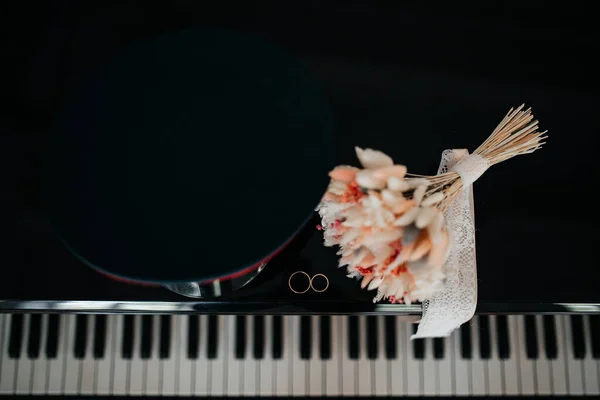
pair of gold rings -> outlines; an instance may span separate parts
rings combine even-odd
[[[288,281],[288,285],[291,291],[297,294],[302,294],[307,292],[311,289],[315,292],[319,293],[324,292],[328,289],[329,285],[329,281],[326,276],[320,273],[313,275],[312,277],[307,273],[303,271],[297,271],[290,275]],[[292,280],[297,274],[299,278],[300,277],[306,277],[306,286],[304,289],[304,284],[300,283],[305,279],[295,279],[295,283],[292,282]]]

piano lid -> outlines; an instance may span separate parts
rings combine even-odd
[[[487,137],[507,108],[525,102],[533,108],[542,128],[549,130],[550,140],[543,150],[532,156],[517,158],[490,170],[474,185],[480,312],[576,310],[595,311],[600,301],[596,281],[591,278],[598,264],[595,247],[598,216],[590,211],[589,199],[594,199],[593,184],[599,180],[600,168],[596,160],[599,141],[597,116],[600,100],[589,83],[594,75],[590,48],[599,45],[590,36],[560,29],[560,25],[544,24],[555,31],[529,29],[527,23],[482,15],[485,25],[462,10],[450,11],[451,17],[392,7],[383,11],[366,2],[356,9],[334,10],[328,6],[287,15],[290,23],[278,24],[269,19],[270,12],[257,12],[251,20],[238,9],[240,18],[230,18],[223,24],[267,37],[297,55],[322,81],[337,122],[336,143],[339,164],[354,162],[353,145],[381,149],[416,171],[435,173],[442,150],[453,147],[473,148]],[[8,100],[0,115],[0,166],[3,172],[4,190],[0,212],[2,235],[1,249],[0,308],[64,306],[69,309],[108,309],[122,305],[123,310],[246,312],[419,312],[419,306],[372,305],[370,293],[358,289],[336,266],[334,250],[321,247],[319,231],[310,231],[305,247],[277,258],[245,290],[214,302],[198,302],[157,287],[136,287],[109,280],[81,264],[52,239],[40,214],[38,167],[48,129],[53,124],[54,107],[68,86],[93,65],[136,38],[160,31],[187,26],[181,15],[201,16],[198,9],[176,15],[163,10],[101,9],[94,15],[57,7],[46,14],[56,24],[31,27],[47,41],[18,38],[38,58],[7,57],[9,65],[22,72],[6,82],[3,92]],[[328,275],[330,286],[326,292],[296,295],[287,288],[288,274],[297,270]],[[118,14],[146,17],[134,28],[114,22]],[[409,18],[426,17],[430,24],[417,24]],[[339,28],[334,32],[330,28],[334,17]]]

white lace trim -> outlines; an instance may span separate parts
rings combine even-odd
[[[488,160],[478,155],[470,155],[464,150],[447,150],[443,152],[438,174],[453,170],[460,174],[465,189],[459,195],[446,212],[445,217],[452,241],[449,254],[444,267],[446,278],[445,286],[429,300],[424,302],[422,306],[422,317],[417,332],[410,338],[443,337],[448,336],[458,327],[472,318],[475,312],[477,301],[477,290],[474,215],[472,205],[472,184],[489,166]]]

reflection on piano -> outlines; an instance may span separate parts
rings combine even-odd
[[[250,395],[271,396],[295,395],[367,396],[534,395],[600,395],[600,316],[564,315],[493,316],[479,315],[448,338],[408,341],[415,325],[397,316],[282,316],[144,315],[6,314],[0,316],[0,394],[222,396]]]

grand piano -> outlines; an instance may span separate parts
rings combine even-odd
[[[277,1],[210,11],[190,2],[174,2],[167,7],[131,3],[93,5],[59,2],[38,5],[35,13],[21,2],[12,2],[2,15],[4,64],[0,118],[0,161],[3,175],[0,299],[0,395],[305,396],[600,395],[600,296],[596,282],[594,183],[599,179],[597,110],[600,103],[593,87],[597,41],[585,25],[585,10],[547,8],[543,13],[532,6],[486,8],[404,6],[364,2],[297,4],[293,13]],[[294,52],[322,81],[337,118],[340,142],[364,141],[367,131],[369,147],[386,149],[399,144],[398,135],[410,135],[430,154],[407,154],[405,163],[419,171],[434,173],[442,150],[454,147],[476,148],[508,107],[527,102],[550,135],[548,146],[534,156],[518,158],[490,171],[474,187],[478,277],[477,315],[448,338],[409,341],[422,308],[418,305],[372,303],[372,296],[338,270],[334,250],[323,247],[316,216],[298,238],[246,287],[226,296],[203,300],[182,297],[163,288],[134,286],[107,278],[81,264],[54,237],[39,208],[38,183],[39,156],[59,98],[90,66],[133,40],[156,33],[194,26],[218,26],[259,34]],[[331,286],[324,293],[293,294],[286,282],[297,270],[327,275]],[[577,21],[580,29],[570,31],[559,26]],[[340,160],[350,164],[352,154],[341,153]]]

